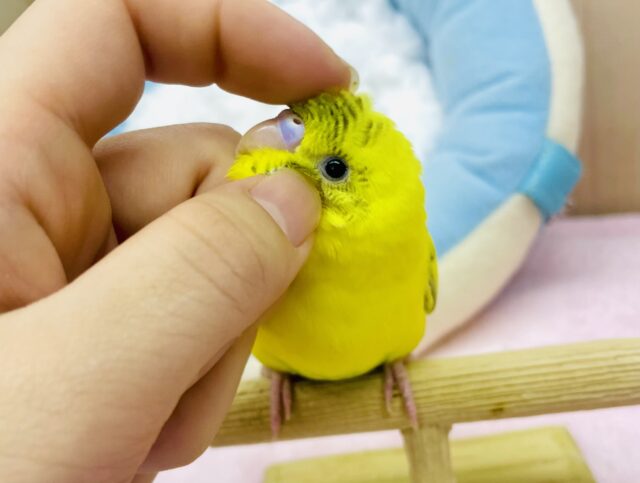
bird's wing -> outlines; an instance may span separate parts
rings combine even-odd
[[[436,252],[435,247],[429,234],[428,239],[428,255],[429,259],[428,263],[427,284],[424,300],[424,309],[427,314],[431,313],[434,309],[437,301],[438,281],[438,272]]]

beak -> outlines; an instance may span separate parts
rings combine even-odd
[[[236,148],[236,155],[245,154],[254,150],[267,147],[277,149],[287,150],[289,149],[281,135],[278,125],[278,118],[274,118],[262,122],[249,129],[241,138]]]
[[[294,114],[289,108],[280,113],[277,117],[262,122],[250,129],[241,139],[236,149],[236,155],[244,154],[260,148],[269,148],[293,152],[301,142],[304,135],[305,129],[301,118]]]

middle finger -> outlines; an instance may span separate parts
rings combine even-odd
[[[228,126],[202,123],[162,127],[131,132],[104,139],[94,148],[94,154],[110,198],[113,214],[113,222],[120,242],[175,206],[201,192],[209,190],[225,182],[225,175],[235,156],[235,151],[240,135]]]

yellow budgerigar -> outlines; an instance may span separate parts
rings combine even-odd
[[[394,382],[398,385],[413,425],[417,423],[415,406],[403,361],[419,342],[425,330],[425,315],[436,305],[437,271],[435,250],[426,226],[423,186],[420,179],[421,166],[408,141],[387,117],[374,111],[368,97],[347,92],[323,94],[310,100],[292,105],[273,119],[253,127],[240,141],[237,158],[228,175],[233,180],[268,173],[284,168],[293,169],[305,176],[318,189],[322,203],[322,213],[310,257],[283,298],[263,317],[252,353],[272,372],[272,430],[276,435],[280,427],[282,406],[287,419],[290,412],[291,396],[287,373],[317,380],[340,380],[364,374],[381,365],[385,367],[385,399],[389,407]]]

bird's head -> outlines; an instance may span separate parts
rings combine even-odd
[[[408,141],[387,117],[374,111],[367,97],[346,92],[323,94],[310,100],[292,105],[273,119],[258,124],[243,136],[237,148],[237,160],[228,173],[230,178],[238,179],[260,174],[268,174],[282,168],[294,169],[306,177],[319,191],[323,209],[317,237],[327,237],[337,243],[346,237],[335,236],[337,231],[347,233],[350,240],[377,235],[378,231],[396,227],[407,216],[424,216],[422,184],[419,177],[420,165]]]

